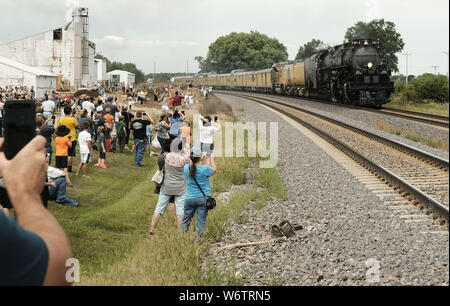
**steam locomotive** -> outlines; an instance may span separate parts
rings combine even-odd
[[[394,89],[394,84],[391,80],[391,72],[382,56],[379,44],[368,40],[357,40],[350,43],[346,43],[329,49],[320,51],[303,61],[289,62],[274,64],[272,68],[258,71],[247,72],[242,70],[236,70],[228,74],[209,74],[190,77],[178,77],[173,79],[174,85],[187,86],[209,86],[215,89],[234,90],[275,93],[285,95],[326,99],[341,104],[376,107],[387,103]]]

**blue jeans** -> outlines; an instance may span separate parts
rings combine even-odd
[[[79,206],[79,203],[71,199],[66,196],[66,186],[67,182],[65,177],[59,177],[54,180],[56,187],[57,188],[49,187],[49,199],[53,201],[55,201],[59,204],[68,204],[72,206],[77,207]]]
[[[146,145],[145,140],[139,140],[135,139],[134,141],[135,151],[135,165],[137,166],[141,166],[145,152],[146,148]]]
[[[185,202],[184,213],[184,217],[182,223],[182,227],[186,233],[188,231],[190,224],[193,218],[195,213],[197,214],[196,231],[199,237],[203,237],[203,232],[206,224],[206,220],[208,215],[208,211],[206,207],[206,197],[199,197],[194,199],[186,199]]]

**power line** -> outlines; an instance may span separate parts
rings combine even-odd
[[[402,54],[403,55],[406,57],[406,83],[407,85],[409,80],[408,79],[409,76],[408,71],[408,60],[410,55],[412,55],[412,53],[410,53],[407,52]]]
[[[449,60],[448,60],[448,68],[447,77],[449,77],[449,72],[450,68],[449,67],[450,67]],[[449,58],[449,51],[445,52],[446,51],[441,52],[446,55],[447,55],[448,59]]]
[[[432,69],[433,67],[435,71],[435,75],[437,75],[437,69],[440,67],[438,66],[432,66]]]

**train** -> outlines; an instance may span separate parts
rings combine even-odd
[[[254,71],[235,70],[227,74],[200,74],[195,76],[177,77],[172,80],[175,86],[203,86],[221,90],[247,91],[268,93],[326,100],[336,103],[357,106],[378,107],[389,102],[391,95],[394,91],[394,84],[391,79],[391,71],[382,55],[383,53],[378,42],[366,39],[347,43],[319,51],[307,59],[299,61],[291,61],[275,64],[269,69]]]

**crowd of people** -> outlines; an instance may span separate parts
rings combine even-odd
[[[159,220],[168,207],[176,213],[177,226],[187,232],[195,214],[197,219],[195,232],[202,238],[208,213],[206,203],[211,194],[210,178],[217,172],[213,150],[213,134],[221,128],[217,118],[213,121],[210,116],[200,117],[200,141],[193,145],[191,125],[186,116],[179,108],[192,109],[194,105],[194,95],[189,91],[170,94],[167,88],[160,97],[162,113],[157,123],[148,114],[134,108],[140,101],[131,95],[123,106],[112,96],[100,96],[97,100],[85,95],[75,98],[69,95],[52,93],[36,101],[36,138],[30,143],[13,159],[9,161],[0,152],[0,172],[18,218],[17,224],[9,216],[9,211],[0,208],[0,247],[7,245],[10,251],[0,257],[5,260],[12,258],[19,251],[8,246],[14,244],[31,251],[17,260],[0,277],[0,282],[19,284],[67,284],[61,274],[64,269],[62,259],[70,258],[70,246],[59,224],[44,207],[41,197],[41,190],[48,187],[48,199],[59,204],[80,207],[80,203],[67,197],[67,187],[74,187],[70,178],[73,175],[81,176],[89,181],[94,179],[88,176],[89,166],[98,150],[98,162],[93,166],[108,170],[106,163],[109,152],[123,153],[127,150],[134,151],[134,166],[142,168],[145,152],[155,156],[162,179],[156,183],[155,193],[159,196],[150,226],[150,236],[154,234]],[[0,90],[0,116],[4,115],[3,106],[10,101],[17,99],[32,99],[33,89],[8,87]],[[73,168],[78,151],[80,162],[77,169]],[[30,261],[29,254],[33,254],[33,265],[22,264]],[[46,181],[42,180],[41,171],[46,172]],[[7,238],[3,233],[12,233]],[[4,143],[0,139],[0,149]]]

